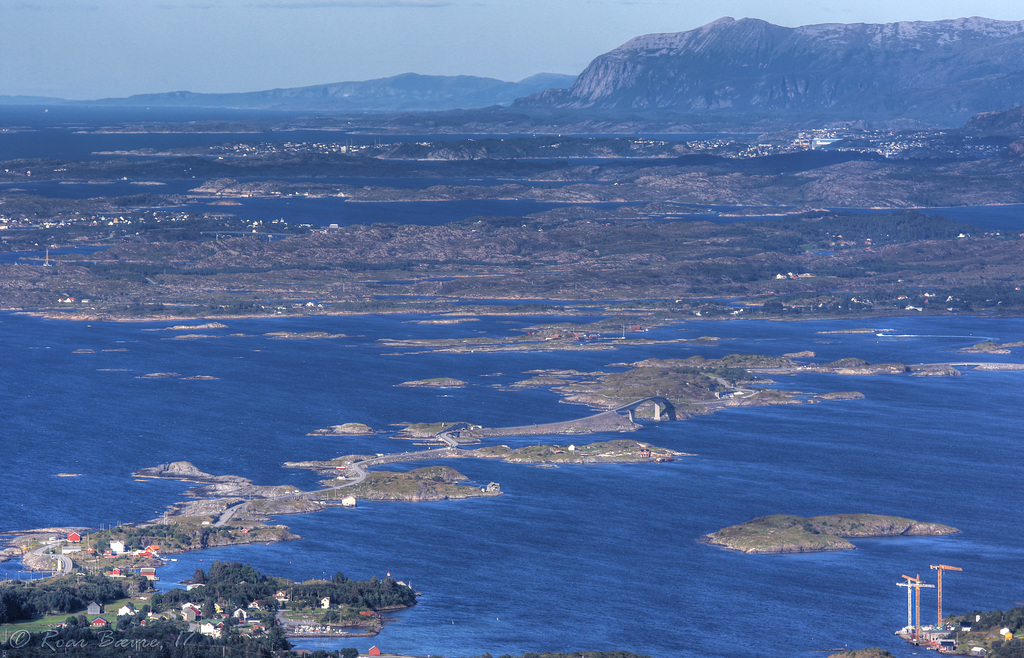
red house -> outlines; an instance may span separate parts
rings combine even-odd
[[[79,533],[75,532],[67,533],[67,539],[69,542],[76,543],[81,541],[81,537]]]
[[[368,654],[368,655],[375,656],[380,656],[381,654],[381,650],[376,646],[374,646],[369,649]]]
[[[90,627],[95,628],[105,628],[109,626],[109,622],[102,617],[98,617],[90,623]]]

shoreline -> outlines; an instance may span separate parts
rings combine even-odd
[[[144,317],[131,317],[104,312],[87,313],[72,309],[52,309],[0,308],[0,313],[5,313],[45,319],[90,322],[143,323],[152,322],[215,322],[250,319],[306,319],[322,317],[353,317],[373,315],[424,315],[501,317],[570,316],[588,316],[598,314],[621,315],[625,313],[655,315],[679,312],[671,309],[635,308],[609,309],[615,304],[644,303],[636,299],[604,299],[595,301],[583,299],[550,297],[545,299],[492,296],[480,299],[437,297],[415,300],[427,303],[449,303],[474,308],[472,312],[461,312],[454,308],[445,310],[412,310],[405,308],[383,309],[368,311],[318,309],[318,312],[288,315],[268,313],[155,315]],[[825,314],[812,317],[802,316],[757,317],[684,315],[669,323],[709,322],[758,320],[777,322],[803,322],[937,317],[990,318],[1017,319],[1024,315],[1010,314],[942,312],[926,315],[899,310],[892,312],[873,311],[859,314]],[[500,311],[500,305],[487,303],[492,301],[515,302],[523,304],[577,304],[581,306],[533,311]],[[479,306],[493,306],[494,310],[479,310]]]

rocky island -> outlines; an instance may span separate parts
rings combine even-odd
[[[674,457],[689,456],[685,453],[656,447],[646,443],[630,440],[621,439],[594,443],[587,445],[541,445],[529,446],[513,449],[506,445],[482,447],[468,452],[468,456],[480,458],[498,459],[511,463],[536,464],[596,464],[661,462],[672,461]]]
[[[376,433],[371,427],[365,424],[356,422],[350,422],[315,430],[308,433],[307,436],[347,436],[368,435]]]
[[[959,533],[958,529],[940,524],[920,522],[905,518],[870,514],[843,514],[805,518],[793,515],[778,514],[757,518],[742,524],[728,527],[701,537],[702,542],[743,553],[772,554],[851,550],[857,548],[846,538],[894,537],[899,536],[932,536]]]
[[[464,381],[449,377],[438,377],[421,380],[408,381],[397,384],[395,386],[406,387],[416,387],[439,388],[445,389],[452,388],[463,388],[468,384]]]
[[[405,472],[385,471],[375,471],[368,473],[365,480],[343,489],[335,489],[325,492],[327,498],[350,497],[361,500],[418,502],[461,499],[484,496],[493,496],[502,495],[498,483],[491,483],[484,488],[460,484],[469,480],[466,476],[448,466],[429,466]],[[323,483],[328,486],[332,481],[328,480]]]

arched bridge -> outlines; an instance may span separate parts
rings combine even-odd
[[[663,420],[663,416],[669,420],[673,421],[677,420],[676,409],[668,399],[658,396],[654,396],[635,401],[611,410],[615,412],[627,412],[630,421],[635,422],[634,413],[637,408],[648,403],[652,404],[654,408],[653,417],[655,421],[659,421]]]

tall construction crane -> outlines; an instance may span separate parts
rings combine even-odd
[[[908,615],[907,628],[914,627],[914,639],[920,638],[920,590],[922,587],[927,588],[934,588],[934,585],[923,583],[920,578],[920,573],[916,577],[912,577],[905,575],[901,575],[902,578],[906,579],[907,583],[897,583],[897,586],[908,587]],[[912,592],[911,587],[916,595],[913,600],[916,602],[916,624],[912,624],[911,614]]]
[[[962,568],[941,564],[939,565],[930,565],[930,569],[936,569],[938,573],[937,580],[937,594],[938,602],[937,607],[938,617],[937,626],[941,627],[943,619],[943,597],[942,578],[944,570],[959,571],[963,571]]]

